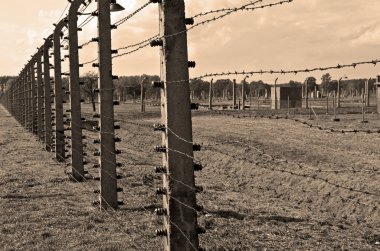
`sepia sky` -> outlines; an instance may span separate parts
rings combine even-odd
[[[188,32],[189,60],[197,61],[197,67],[190,70],[191,77],[195,77],[207,73],[246,70],[294,70],[350,63],[375,59],[380,59],[380,0],[294,0],[293,3],[259,10],[238,12],[220,20],[196,28]],[[53,32],[53,26],[66,6],[68,0],[9,0],[0,2],[0,38],[0,75],[16,75],[44,41],[42,39]],[[139,42],[158,33],[158,14],[157,5],[151,4],[132,19],[123,24],[113,32],[113,49]],[[131,55],[114,59],[114,74],[120,75],[159,74],[159,52],[157,48],[147,47]],[[230,7],[236,7],[251,1],[247,0],[186,0],[186,15],[190,16],[209,10]],[[351,78],[369,78],[380,74],[380,66],[367,65],[354,69],[329,71],[334,79],[344,76]],[[119,0],[118,2],[125,7],[125,11],[111,14],[114,23],[147,2],[147,0]],[[83,43],[96,36],[97,19],[93,19],[79,34],[79,44]],[[85,62],[97,57],[96,44],[91,44],[80,51],[80,61]],[[315,76],[320,83],[321,72],[305,74],[279,76],[279,82],[285,82],[291,79],[301,81],[310,76]],[[261,79],[269,83],[274,82],[275,75],[253,76],[249,77],[250,81]],[[86,67],[81,70],[81,74],[97,69]],[[87,12],[96,9],[96,3],[92,3]],[[278,2],[274,0],[263,0],[262,4]],[[63,66],[63,71],[69,70],[66,61]],[[240,76],[235,78],[240,81],[244,76]]]

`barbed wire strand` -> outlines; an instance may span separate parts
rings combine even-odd
[[[168,38],[180,35],[186,33],[191,30],[201,25],[204,25],[208,23],[216,21],[225,17],[235,12],[245,10],[251,10],[251,11],[259,9],[268,8],[286,3],[290,3],[294,0],[285,0],[276,3],[263,5],[262,6],[247,8],[242,6],[229,11],[228,12],[217,17],[211,18],[195,24],[188,28],[184,30],[173,34],[160,36],[156,37],[156,39],[159,39]],[[121,48],[125,49],[138,46],[139,47],[135,49],[124,53],[113,56],[113,58],[116,58],[128,55],[138,51],[148,46],[149,45],[151,40],[147,39],[143,41],[134,45],[130,45]]]
[[[194,19],[199,17],[206,16],[210,14],[214,14],[216,13],[223,12],[234,11],[238,9],[244,9],[244,8],[249,6],[253,6],[261,2],[263,2],[263,0],[258,0],[253,2],[251,1],[250,3],[243,5],[239,7],[218,9],[216,10],[212,10],[204,12],[199,13],[191,17],[192,18]]]
[[[174,226],[178,229],[183,236],[189,243],[194,249],[195,250],[197,250],[191,242],[189,238],[186,235],[175,223],[171,221],[169,217],[167,217],[168,221]],[[111,178],[117,181],[119,179],[112,177],[114,176],[104,170],[101,171],[103,172],[109,176]],[[99,195],[107,204],[114,212],[118,212],[114,209],[113,209],[101,195]],[[179,200],[172,196],[168,194],[166,195],[172,198],[172,199],[177,201],[180,202]],[[141,207],[145,210],[151,214],[152,214],[151,212],[144,207]],[[78,173],[83,179],[87,179],[85,177]],[[180,203],[183,205],[189,207],[189,206],[183,203]],[[115,163],[111,162],[109,162],[113,164]],[[196,210],[193,208],[192,208],[192,209]],[[62,156],[61,157],[62,159]]]
[[[65,13],[68,8],[70,4],[70,2],[68,2],[66,6],[58,18],[56,22],[57,24],[59,22]]]
[[[333,169],[325,169],[309,167],[309,166],[290,161],[286,159],[279,159],[267,154],[263,151],[254,146],[253,146],[241,141],[233,140],[235,141],[225,141],[218,143],[212,144],[206,145],[208,144],[201,143],[201,146],[205,147],[212,146],[235,143],[246,146],[253,149],[263,155],[273,160],[275,160],[281,162],[291,163],[300,167],[300,168],[304,167],[310,170],[323,173],[323,172],[342,173],[348,172],[357,173],[375,173],[380,172],[380,170],[375,169],[358,170],[353,167],[350,169],[335,170]],[[169,133],[173,134],[174,136],[185,143],[194,144],[194,143],[195,142],[186,140],[177,134],[171,129],[167,127],[166,127]],[[124,122],[124,123],[137,125],[138,126],[142,126],[151,128],[152,126],[145,125],[140,123],[136,123],[128,121]]]
[[[244,158],[240,158],[239,156],[235,156],[227,153],[218,151],[218,149],[214,148],[210,149],[207,150],[211,150],[219,152],[223,154],[239,160],[242,161],[257,165],[260,168],[272,171],[284,173],[288,174],[292,176],[301,177],[308,179],[310,179],[317,180],[332,186],[349,191],[354,192],[365,194],[371,196],[380,197],[380,195],[372,192],[359,190],[351,187],[348,187],[338,184],[332,182],[327,179],[322,178],[315,175],[303,174],[298,173],[284,169],[271,168],[258,165],[255,163],[251,161]]]
[[[119,26],[137,14],[148,6],[153,2],[151,1],[146,2],[144,5],[143,5],[127,16],[114,23],[114,24],[117,28]]]
[[[344,64],[335,66],[319,67],[309,69],[291,70],[269,70],[247,71],[238,71],[230,72],[232,71],[217,73],[212,73],[206,74],[193,78],[172,81],[168,81],[165,83],[179,83],[192,81],[210,77],[217,77],[237,75],[253,75],[274,74],[278,74],[282,75],[291,74],[306,73],[320,71],[325,71],[329,70],[338,69],[351,68],[349,67],[355,68],[360,65],[372,65],[376,66],[378,62],[380,64],[380,60],[376,59],[375,60],[365,61],[348,64]]]

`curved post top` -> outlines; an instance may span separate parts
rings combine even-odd
[[[48,49],[52,46],[52,42],[53,34],[52,34],[48,36],[45,41],[43,46],[44,50],[47,49]]]
[[[42,45],[39,49],[38,47],[38,50],[36,54],[34,55],[37,57],[42,57],[43,53],[43,47]]]
[[[56,24],[55,25],[54,34],[53,32],[54,38],[56,37],[60,37],[61,35],[62,30],[65,26],[68,21],[67,16],[66,17],[62,19]]]
[[[79,7],[86,2],[84,1],[86,0],[73,0],[71,3],[71,5],[69,9],[69,18],[73,16],[73,15],[77,16]]]
[[[39,50],[33,55],[31,61],[29,62],[36,63],[36,61],[38,57],[42,57],[43,53],[43,46],[37,49]]]

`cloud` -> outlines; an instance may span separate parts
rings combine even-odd
[[[197,67],[190,70],[193,76],[211,72],[220,72],[231,70],[279,69],[284,68],[290,69],[347,63],[380,57],[377,47],[377,42],[380,38],[380,27],[376,13],[380,11],[380,2],[376,0],[359,1],[355,0],[336,1],[326,0],[295,0],[290,4],[284,4],[280,6],[252,11],[239,11],[219,20],[195,28],[188,32],[189,50],[189,59],[197,61]],[[28,11],[16,18],[12,16],[0,16],[0,23],[14,23],[11,29],[5,25],[0,25],[0,31],[4,38],[1,44],[5,44],[0,54],[7,58],[9,49],[17,47],[17,55],[20,59],[20,64],[43,42],[42,38],[53,31],[52,23],[57,19],[66,4],[60,1],[36,0],[31,5],[26,4]],[[139,42],[158,33],[158,4],[152,4],[112,32],[113,49]],[[159,72],[159,49],[147,47],[135,53],[115,60],[114,69],[120,74],[136,74],[146,72],[154,74]],[[190,17],[198,13],[222,8],[237,7],[251,0],[186,0],[186,17]],[[118,0],[127,10],[111,14],[113,23],[128,15],[144,4],[146,0]],[[95,17],[79,34],[80,44],[97,35],[97,21]],[[96,43],[80,51],[82,61],[96,56],[97,48]],[[377,68],[358,68],[351,74],[372,74]],[[86,12],[96,10],[96,4],[92,4]],[[276,0],[263,0],[262,4],[278,2]],[[11,5],[11,1],[3,1],[0,6]],[[297,75],[288,78],[304,78]],[[19,71],[16,64],[13,71]],[[215,13],[207,17],[211,17],[219,15]],[[0,69],[11,69],[7,64],[8,68],[0,67]],[[205,19],[199,18],[197,22]]]
[[[364,26],[358,29],[351,34],[350,41],[352,46],[357,46],[374,45],[378,45],[378,44],[380,40],[380,23],[378,22],[372,25],[370,25]]]

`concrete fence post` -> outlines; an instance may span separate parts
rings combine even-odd
[[[165,170],[163,176],[163,187],[158,189],[158,193],[163,194],[163,209],[161,211],[164,218],[164,229],[157,233],[163,237],[164,250],[170,251],[179,250],[183,251],[198,250],[199,245],[197,227],[197,214],[193,208],[196,208],[196,204],[193,149],[191,107],[189,81],[187,38],[186,31],[175,36],[169,36],[185,30],[185,5],[184,0],[163,0],[159,3],[160,15],[160,35],[164,36],[163,41],[161,60],[161,73],[164,83],[164,88],[161,92],[162,106],[162,121],[164,125],[163,142],[163,147],[157,150],[163,153],[163,166]]]
[[[78,12],[79,8],[86,0],[73,0],[69,9],[68,19],[69,41],[70,87],[70,101],[71,123],[71,135],[72,149],[71,147],[72,172],[73,178],[77,181],[83,181],[84,179],[83,148],[82,133],[81,104],[80,86],[79,69],[78,40],[78,27],[77,23],[78,19]]]
[[[43,46],[43,51],[44,73],[44,89],[45,97],[44,95],[45,111],[45,149],[50,152],[52,149],[52,121],[51,98],[51,88],[50,69],[49,50],[52,46],[52,35],[50,35],[45,41],[44,45]]]
[[[41,61],[43,51],[41,47],[37,53],[36,53],[37,81],[37,128],[38,132],[37,134],[40,141],[44,142],[44,137],[45,139],[44,133],[45,129],[44,128],[44,92],[42,72],[42,59]]]
[[[232,91],[233,93],[233,109],[236,109],[236,102],[237,104],[236,99],[236,95],[237,97],[236,92],[236,79],[233,79]]]
[[[64,130],[63,113],[64,115],[63,106],[63,100],[62,77],[61,54],[61,34],[62,30],[68,21],[66,17],[57,23],[55,27],[53,37],[54,59],[54,91],[55,99],[54,97],[55,117],[55,140],[56,138],[55,147],[55,153],[57,161],[61,162],[65,162],[65,139]]]
[[[32,107],[31,105],[32,113],[32,132],[36,135],[38,135],[37,112],[37,91],[36,80],[35,69],[36,59],[36,55],[34,55],[28,67],[29,75],[30,75],[31,95],[31,99]]]
[[[101,209],[114,209],[118,207],[117,192],[117,182],[116,165],[114,115],[113,91],[114,89],[112,71],[111,41],[110,0],[104,0],[102,1],[98,1],[98,8],[99,12],[98,21],[98,36],[99,40],[98,45],[99,57],[99,82],[98,84],[100,92],[99,98],[100,100],[100,140],[101,144],[100,151],[101,155],[100,160],[100,176],[101,180],[100,197],[100,205]]]
[[[209,110],[213,110],[213,106],[212,108],[213,105],[212,103],[213,95],[213,79],[211,79],[209,87]]]

